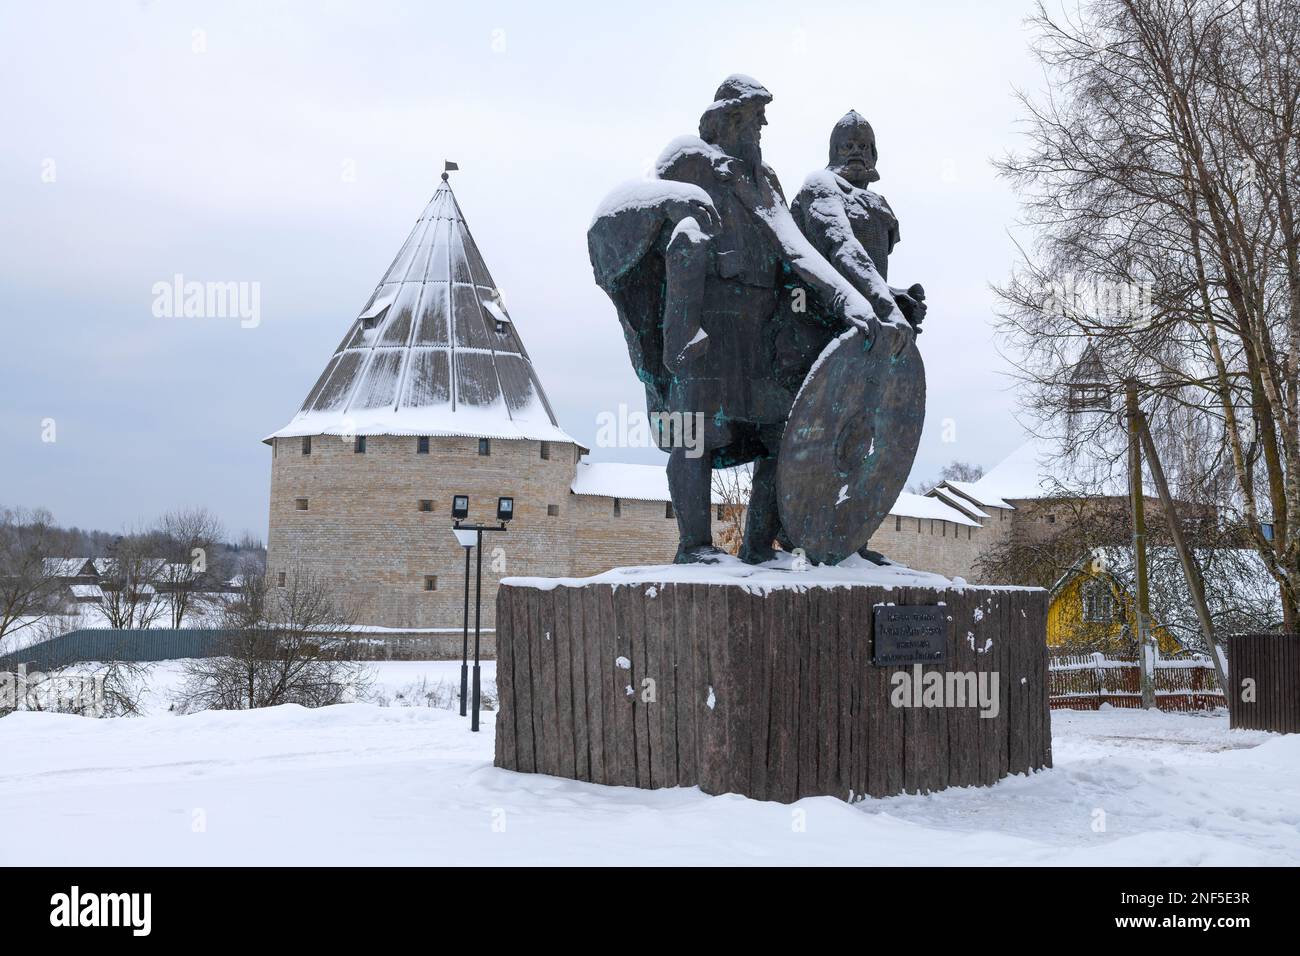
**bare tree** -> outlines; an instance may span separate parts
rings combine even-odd
[[[1036,53],[1048,71],[1052,93],[1040,102],[1023,95],[1029,147],[999,164],[1020,193],[1034,242],[1011,281],[999,292],[1006,306],[1001,328],[1019,362],[1028,406],[1045,430],[1122,468],[1116,396],[1128,379],[1136,382],[1177,498],[1215,502],[1225,523],[1237,526],[1277,584],[1287,627],[1300,623],[1300,415],[1296,406],[1300,363],[1300,0],[1086,0],[1074,12],[1058,16],[1038,7]],[[1078,381],[1080,355],[1089,356],[1105,371],[1101,381]],[[1071,415],[1082,405],[1094,414]]]
[[[249,578],[225,610],[224,629],[229,633],[215,656],[186,661],[183,685],[176,701],[184,712],[208,709],[251,709],[293,702],[310,708],[353,700],[365,691],[369,678],[369,668],[357,659],[356,610],[340,603],[325,581],[301,566],[286,572],[285,585],[276,586],[263,576]]]
[[[747,467],[715,469],[712,474],[712,495],[715,502],[714,507],[721,526],[714,542],[716,546],[734,555],[738,553],[744,536],[747,506],[749,501],[751,473]]]
[[[0,652],[4,649],[5,638],[22,630],[39,626],[43,620],[60,609],[58,568],[51,551],[54,528],[51,515],[46,510],[0,509]]]
[[[158,531],[162,541],[162,558],[155,583],[161,600],[169,615],[171,627],[179,629],[194,606],[197,588],[215,557],[215,550],[224,533],[221,522],[206,509],[200,507],[169,512],[161,518]]]
[[[149,628],[160,618],[166,609],[165,603],[158,597],[157,586],[165,561],[156,556],[157,545],[142,533],[119,538],[109,549],[108,557],[100,560],[100,588],[102,593],[100,607],[109,626],[118,629]]]
[[[941,468],[938,479],[931,482],[921,482],[915,483],[907,489],[916,494],[924,494],[936,487],[945,480],[967,482],[975,482],[985,474],[983,466],[958,460],[954,460]]]

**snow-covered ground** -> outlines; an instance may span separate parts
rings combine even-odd
[[[734,796],[707,797],[695,789],[640,791],[502,771],[491,766],[494,714],[485,714],[482,733],[470,733],[467,720],[446,709],[355,704],[312,710],[289,706],[254,712],[209,712],[183,718],[166,712],[165,701],[178,669],[170,664],[155,670],[149,717],[99,720],[44,713],[19,713],[0,719],[0,864],[1011,864],[1300,864],[1300,738],[1228,730],[1226,714],[1182,715],[1113,710],[1053,713],[1056,768],[996,785],[846,804],[831,798],[806,799],[788,807]],[[458,683],[457,662],[379,663],[375,690],[389,699],[415,684]]]

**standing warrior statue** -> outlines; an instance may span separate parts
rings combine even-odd
[[[796,391],[828,335],[810,352],[805,337],[787,335],[795,300],[812,299],[817,322],[857,333],[856,341],[877,356],[896,357],[912,344],[912,330],[882,277],[859,288],[845,279],[808,241],[792,219],[775,173],[761,161],[760,138],[770,93],[750,77],[734,75],[724,81],[699,122],[700,136],[675,139],[658,158],[655,178],[625,185],[608,196],[594,218],[587,238],[596,280],[616,304],[633,363],[646,389],[649,413],[663,424],[656,438],[669,455],[668,476],[680,537],[677,562],[717,561],[710,525],[711,469],[756,462],[741,557],[752,563],[770,559],[782,521],[778,509],[778,455]],[[702,441],[692,449],[682,439],[682,423],[702,422]]]
[[[878,156],[875,134],[869,122],[852,109],[838,121],[831,132],[828,166],[809,175],[790,209],[797,225],[818,251],[830,261],[843,276],[866,295],[888,277],[888,257],[900,237],[898,221],[885,198],[867,187],[881,177],[876,168]],[[890,287],[889,293],[918,333],[926,312],[924,288],[918,283],[905,290]]]

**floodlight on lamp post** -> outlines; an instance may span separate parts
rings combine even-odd
[[[475,631],[471,723],[471,731],[479,731],[480,677],[482,545],[482,535],[484,531],[505,531],[514,513],[514,497],[504,496],[498,498],[497,511],[498,526],[488,526],[479,524],[467,525],[462,524],[469,516],[469,495],[454,495],[452,512],[454,532],[460,545],[466,549],[465,594],[461,686],[461,715],[465,714],[468,655],[468,604],[469,548],[477,547],[477,561],[475,595]]]

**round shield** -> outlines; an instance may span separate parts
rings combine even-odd
[[[925,410],[925,378],[923,361],[913,338],[896,359],[867,347],[866,335],[857,330],[833,340],[806,378],[786,425],[778,461],[778,495],[780,515],[787,538],[814,563],[835,564],[864,547],[902,491],[919,445]]]

